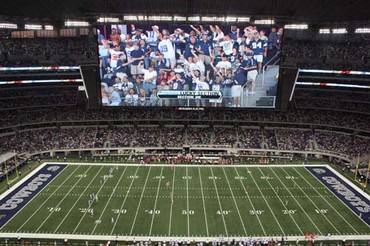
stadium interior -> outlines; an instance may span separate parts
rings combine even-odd
[[[341,172],[368,197],[370,190],[368,186],[370,173],[370,2],[362,0],[321,1],[261,0],[242,1],[238,0],[162,0],[150,1],[82,0],[68,1],[42,0],[24,1],[0,1],[0,189],[2,193],[18,185],[27,174],[34,172],[33,167],[49,163],[87,162],[144,164],[235,165],[299,164],[324,163]],[[159,43],[167,39],[173,42],[175,63],[165,55],[166,62],[160,63],[164,52]],[[24,238],[8,236],[0,227],[1,245],[26,245]],[[29,239],[30,244],[69,245],[68,239],[56,241],[52,237],[48,238]],[[221,240],[209,242],[166,242],[171,245],[230,245]],[[249,35],[259,35],[267,32],[261,51],[251,45]],[[136,56],[133,47],[145,39],[147,53],[138,56],[139,63],[129,59]],[[370,241],[370,224],[363,224],[367,229],[358,242],[348,245],[368,245]],[[190,40],[193,36],[199,44],[203,36],[207,37],[210,47],[205,53]],[[122,245],[155,245],[149,240],[122,240]],[[251,241],[247,243],[233,241],[234,245],[279,245],[265,240]],[[344,239],[337,239],[324,241],[324,245],[347,245]],[[299,243],[290,237],[291,245],[314,245],[313,240]],[[145,79],[152,68],[156,71],[153,84]],[[230,68],[225,68],[215,62],[219,58],[230,63]],[[215,92],[221,99],[208,98],[204,91]],[[236,53],[226,54],[229,38]],[[234,84],[227,84],[228,69],[233,73]],[[242,69],[243,82],[237,82],[238,69]],[[176,89],[177,74],[182,84],[182,89]],[[147,40],[152,33],[159,36],[157,40]],[[198,63],[191,61],[189,66],[187,51]],[[74,245],[86,245],[83,237]],[[264,52],[260,63],[257,52]],[[223,84],[221,89],[214,89],[217,83]],[[206,87],[201,88],[202,76]],[[95,238],[96,245],[104,243]],[[171,92],[179,96],[173,100]],[[255,78],[249,70],[256,71]],[[118,65],[127,62],[120,69]],[[222,82],[215,82],[221,76]]]

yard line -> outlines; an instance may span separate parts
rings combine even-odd
[[[295,183],[296,187],[297,187],[305,194],[305,198],[306,196],[314,206],[317,209],[319,209],[315,203],[314,203],[310,197],[311,196],[306,195],[305,191],[304,193],[303,191],[300,187],[298,183],[293,179],[291,180]],[[321,214],[329,223],[337,232],[339,234],[340,234],[339,230],[335,227],[333,223],[329,220],[325,214],[321,213]],[[287,174],[285,175],[289,175],[283,167],[282,170]]]
[[[58,203],[55,207],[59,207],[62,202],[66,199],[68,195],[76,186],[83,178],[84,174],[85,176],[91,168],[93,166],[90,166],[78,180],[68,192],[63,197]],[[55,211],[51,211],[53,212],[50,212],[48,216],[43,221],[36,230],[36,232],[39,231],[42,226],[43,226],[53,213]]]
[[[307,213],[305,210],[298,201],[293,195],[286,185],[285,184],[276,173],[273,169],[274,168],[270,167],[271,170],[281,183],[289,193],[291,196],[295,201],[307,217],[315,227],[320,234],[322,234],[322,233],[318,227],[316,225],[311,218]],[[302,233],[303,235],[303,232]]]
[[[81,218],[77,225],[74,229],[72,233],[74,234],[81,223],[88,212],[88,210],[92,207],[90,206],[94,203],[91,203],[91,204],[85,212]],[[97,195],[98,195],[104,186],[104,184],[107,182],[104,182],[103,185],[101,185],[96,194]],[[94,180],[98,174],[96,174],[94,178],[89,184],[91,184]],[[86,191],[88,187],[87,187],[81,195],[78,200],[82,197],[82,194]],[[98,173],[100,173],[100,172],[104,166],[102,164],[101,168]],[[76,203],[75,201],[75,203],[74,206]]]
[[[130,185],[127,191],[124,199],[122,203],[119,211],[121,211],[123,208],[127,199],[130,196],[128,195],[135,180],[134,177],[131,181]],[[116,218],[112,229],[110,234],[113,235],[113,232],[116,226],[118,221],[121,214],[122,213],[118,213],[117,218]],[[139,169],[139,166],[138,166],[134,175],[135,176],[136,176]]]
[[[172,235],[171,234],[171,230],[172,218],[173,207],[172,202],[171,200],[170,216],[169,225],[169,229],[168,236]],[[176,167],[173,167],[173,173],[172,188],[172,196],[173,198],[170,197],[170,199],[174,199],[174,194],[175,178],[175,173]]]
[[[262,229],[265,236],[267,236],[266,232],[260,219],[259,216],[256,216],[261,228]],[[257,211],[256,210],[253,204],[249,195],[247,195],[249,201],[252,207],[253,211]],[[242,185],[245,191],[246,188],[244,184],[240,178],[239,180]],[[239,172],[237,170],[235,166],[234,169],[238,176],[240,176]]]
[[[281,198],[277,193],[275,189],[273,189],[273,187],[268,179],[266,179],[267,182],[272,189],[273,191],[276,195],[279,200],[285,209],[288,210],[287,206],[284,203]],[[293,221],[294,223],[297,227],[301,234],[302,236],[304,233],[301,229],[296,221],[293,217],[292,214],[288,213],[288,214]],[[265,175],[261,169],[262,168],[258,168],[258,169],[261,173],[264,177]],[[321,231],[319,229],[319,231],[321,235]],[[296,202],[298,203],[297,200]],[[317,226],[316,228],[318,229]]]
[[[226,235],[228,238],[228,232],[225,220],[224,218],[222,206],[220,200],[218,191],[217,186],[215,180],[216,179],[213,179],[214,185],[216,189],[215,190],[217,194],[217,197],[220,209],[220,214],[221,214],[224,226]],[[211,170],[212,175],[214,178],[214,173],[212,167],[210,168]]]
[[[157,194],[156,195],[154,207],[152,217],[151,223],[150,227],[149,236],[151,236],[152,229],[154,220],[155,214],[158,198],[159,193],[160,189],[160,186],[162,179],[161,177],[159,180],[157,191]],[[162,165],[160,176],[162,176],[163,170],[164,167]]]
[[[59,224],[58,226],[54,231],[55,234],[67,218],[68,216],[72,211],[78,202],[85,192],[89,187],[89,186],[95,179],[103,168],[103,165],[91,180],[88,186],[87,184],[85,188],[82,193],[81,191],[79,198],[78,196],[78,198],[72,206],[68,211],[66,215],[65,215],[63,219]],[[87,173],[89,169],[93,166],[90,166],[88,170],[84,173]],[[74,187],[72,186],[69,191],[71,191]],[[75,184],[76,185],[78,182]]]
[[[242,218],[237,204],[235,198],[234,194],[231,187],[230,183],[228,179],[228,175],[227,177],[224,167],[222,167],[222,169],[223,171],[227,182],[233,199],[235,206],[237,210],[237,212],[239,216],[240,220],[242,224],[245,235],[245,236],[249,236],[248,235],[246,231],[244,223]]]
[[[187,202],[187,222],[188,238],[190,235],[190,225],[189,210],[189,194],[188,181],[188,177],[186,180],[186,186]],[[188,167],[186,167],[186,176],[189,177],[188,172]]]
[[[201,193],[203,205],[204,214],[205,222],[206,227],[207,237],[209,237],[209,233],[207,220],[207,216],[205,203],[203,189],[202,180],[201,176],[200,167],[198,167],[199,176],[200,182]]]
[[[338,214],[347,224],[348,225],[358,234],[360,233],[346,220],[338,210],[334,208],[332,204],[321,194],[317,191],[311,183],[294,168],[293,168],[306,182],[310,185],[323,200]],[[311,172],[307,171],[308,172],[317,179]],[[369,227],[370,226],[366,223],[363,224],[365,224]],[[338,199],[336,196],[335,197]]]
[[[277,219],[270,206],[263,194],[259,186],[258,187],[258,183],[255,180],[252,174],[248,168],[249,167],[245,167],[250,175],[258,190],[262,196],[262,197],[269,209],[278,225],[281,230],[283,235],[286,235],[278,220]]]
[[[129,234],[131,237],[134,227],[137,217],[140,206],[142,201],[143,195],[145,191],[147,182],[150,174],[151,168],[153,166],[150,166],[148,172],[145,183],[144,184],[143,188],[137,209],[135,215],[133,223],[132,221],[132,226]]]
[[[104,213],[108,206],[108,205],[112,198],[115,192],[115,190],[118,186],[122,179],[126,171],[128,166],[125,166],[125,168],[121,174],[121,175],[118,181],[113,189],[111,194],[103,209],[103,211],[102,211],[100,216],[99,216],[98,220],[102,220],[100,219],[102,218]],[[96,223],[93,229],[91,234],[95,234],[94,233],[96,229],[99,224],[100,223]],[[137,171],[138,169],[140,167],[137,167]],[[120,214],[120,213],[121,212],[117,213]],[[136,172],[135,175],[136,177]],[[132,180],[134,180],[133,178]],[[120,209],[119,211],[121,211]]]
[[[53,193],[40,205],[39,205],[38,209],[35,210],[28,218],[18,229],[16,232],[19,232],[24,225],[30,221],[33,217],[52,197],[60,188],[59,186],[57,189],[55,189]],[[61,186],[62,185],[67,182],[72,175],[81,167],[79,166],[62,182]],[[68,168],[64,168],[65,171]],[[45,185],[44,189],[46,187]]]

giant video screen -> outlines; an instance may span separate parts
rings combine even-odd
[[[98,34],[97,38],[100,64],[101,92],[101,100],[102,106],[128,106],[139,107],[162,106],[185,107],[231,107],[235,108],[264,107],[271,108],[275,106],[280,60],[283,29],[276,26],[224,25],[189,25],[159,24],[155,23],[139,25],[126,24],[102,25],[97,26]]]

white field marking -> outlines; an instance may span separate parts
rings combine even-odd
[[[348,185],[360,194],[364,196],[366,199],[370,200],[370,195],[366,193],[353,183],[347,180],[343,175],[338,172],[333,168],[331,166],[327,165],[326,168],[327,168],[333,172],[340,180]],[[357,216],[359,216],[351,208],[340,199],[339,199],[345,206]],[[370,225],[366,223],[363,219],[361,219],[366,226],[370,228]],[[336,194],[330,190],[331,193],[337,198],[338,198]],[[325,188],[327,191],[326,185]],[[322,196],[321,193],[320,196]],[[312,172],[311,174],[313,175]],[[316,176],[315,178],[317,179]]]
[[[204,214],[205,218],[205,223],[206,227],[207,237],[209,236],[209,232],[207,219],[207,215],[205,203],[203,189],[201,174],[199,166],[198,168],[200,183],[201,193],[203,205]]]
[[[251,172],[250,173],[248,167],[245,166],[245,167],[247,171],[250,175],[252,179],[259,191],[263,198],[263,199],[268,207],[271,213],[279,227],[282,232],[283,235],[286,235],[278,220],[277,219],[270,206],[263,194],[260,188],[254,178]]]
[[[292,196],[288,195],[282,196],[271,195],[269,196],[264,196],[267,198],[271,199],[275,199],[279,197],[284,198],[305,198],[307,197],[302,195]],[[183,199],[202,199],[201,195],[197,196],[193,196],[191,195],[187,196],[183,196],[179,195],[180,196],[174,196],[174,198]],[[159,198],[157,199],[168,199],[172,197],[169,195],[162,195],[157,197]],[[246,199],[249,197],[246,195],[242,196],[235,196],[236,199]],[[204,199],[217,199],[217,196],[204,196]],[[143,198],[156,198],[156,196],[154,195],[143,195]],[[262,199],[263,197],[261,196],[248,196],[252,199]],[[232,196],[221,196],[218,198],[223,199],[232,199]],[[124,198],[127,196],[125,195],[113,195],[113,197],[118,198]],[[138,195],[128,195],[128,198],[140,198],[140,196]],[[63,196],[68,195],[63,193],[57,193],[59,194],[55,194],[55,196]],[[79,194],[70,194],[67,196],[72,196],[76,197],[80,196],[80,192]],[[108,198],[111,196],[109,195],[103,195],[103,194],[98,197]],[[48,193],[42,193],[44,194],[40,194],[40,196],[50,196],[50,194]],[[321,196],[317,195],[318,196],[312,195],[309,197],[314,198],[321,198]],[[327,196],[322,196],[325,197],[332,198],[336,198],[335,196],[331,195],[325,195]]]
[[[172,203],[172,202],[171,200],[170,216],[169,221],[169,229],[168,236],[172,235],[171,234],[172,217],[173,208]],[[173,169],[173,173],[172,188],[172,194],[174,200],[174,195],[175,179],[175,174],[176,166],[174,166]],[[171,197],[170,195],[170,199],[172,199]]]
[[[325,214],[321,213],[320,213],[331,226],[335,229],[338,234],[342,234],[340,232],[335,226],[328,218]],[[320,209],[313,201],[308,195],[307,197],[309,201],[310,199],[310,201],[316,209]],[[297,187],[302,191],[300,192],[304,193],[302,189],[300,187],[298,183],[294,180],[291,180],[295,183],[296,187]],[[288,174],[285,169],[281,169],[287,174]],[[304,180],[305,178],[298,173]],[[305,180],[306,182],[308,181],[306,180]]]
[[[202,242],[219,240],[221,238],[218,236],[206,237],[200,237],[196,236],[192,237],[183,237],[175,236],[171,237],[157,236],[137,236],[115,235],[97,235],[75,234],[56,234],[22,233],[11,233],[7,232],[5,233],[0,233],[0,238],[28,238],[37,240],[40,239],[65,240],[63,239],[86,241],[84,240],[93,241],[118,241],[125,242],[140,241],[165,242],[176,241],[180,238],[182,242],[183,241],[198,242]],[[365,241],[369,239],[368,233],[363,235],[331,235],[330,237],[322,235],[316,235],[315,238],[316,241],[329,241],[334,243],[340,241],[345,237],[347,241],[358,240]],[[244,238],[236,237],[223,237],[226,242],[237,238],[240,240],[266,241],[271,240],[271,236],[255,236],[253,237]],[[302,235],[298,236],[289,235],[285,237],[287,242],[291,242],[295,244],[297,240],[304,242],[306,238]]]
[[[78,183],[84,178],[82,177],[81,177],[77,180],[78,181],[74,183],[73,187],[69,190],[68,191],[58,203],[55,207],[60,207],[60,206],[62,203],[67,197]],[[50,212],[49,214],[38,227],[35,232],[39,231],[42,226],[43,226],[53,213],[54,212]],[[90,170],[92,166],[91,166],[82,174],[85,175]]]
[[[187,202],[187,229],[188,235],[187,235],[189,238],[190,234],[190,225],[189,210],[189,194],[188,179],[186,179],[186,186]],[[188,173],[188,167],[186,167],[186,174],[187,178],[189,176]]]
[[[24,177],[12,186],[10,188],[0,195],[0,200],[2,200],[8,195],[16,189],[21,186],[31,177],[35,174],[39,172],[43,167],[47,165],[47,163],[43,163],[35,169],[29,173]],[[61,164],[63,163],[58,163],[58,165]],[[51,163],[54,164],[56,163]]]
[[[240,211],[236,202],[235,197],[233,192],[227,175],[223,166],[222,169],[223,171],[227,182],[233,199],[235,207],[236,207],[238,215],[239,215],[240,220],[242,224],[242,226],[246,237],[248,235],[246,231],[246,230],[243,220],[241,216]]]
[[[296,221],[293,217],[292,214],[289,213],[289,215],[292,220],[302,235],[303,233],[304,235],[304,233],[299,226]],[[287,210],[288,210],[287,206],[285,205],[280,196],[279,197],[276,191],[276,190],[273,189],[274,192],[277,196],[277,197],[281,203],[283,207]],[[267,182],[272,189],[273,187],[270,182],[269,179],[266,179]],[[265,176],[265,175],[262,171],[262,170],[258,168],[258,169],[261,173],[261,174]],[[322,233],[319,230],[320,234]]]
[[[307,213],[305,210],[298,201],[293,195],[290,190],[289,190],[285,184],[276,173],[273,169],[274,168],[270,168],[273,173],[274,173],[277,178],[289,193],[291,196],[295,201],[301,209],[305,214],[307,217],[315,227],[320,234],[322,234],[322,233],[318,227],[316,225],[311,218]]]
[[[314,189],[319,190],[327,190],[327,188],[322,186],[318,187],[302,186],[300,187],[304,190],[310,190]],[[55,185],[48,185],[49,189],[61,187],[64,188],[70,188],[74,185],[65,185],[61,186]],[[145,188],[148,190],[157,190],[157,187],[151,187],[149,186]],[[198,187],[189,187],[189,190],[199,190],[202,188]],[[118,186],[119,189],[123,189],[125,190],[129,188],[129,184],[128,186]],[[115,187],[113,186],[108,186],[106,185],[102,188],[107,189],[112,189]],[[186,188],[182,187],[176,187],[173,189],[178,190],[186,190]],[[219,187],[218,190],[229,190],[229,188],[227,187]],[[273,190],[269,187],[264,187],[260,189],[263,190]],[[86,185],[78,185],[77,188],[86,188]],[[232,189],[235,190],[241,190],[244,188],[240,187],[236,187]],[[207,187],[207,190],[215,190],[215,188],[213,187]],[[249,187],[249,190],[257,190],[257,188],[255,187]],[[132,189],[138,189],[142,190],[142,187],[132,187]],[[94,185],[96,186],[92,186],[89,188],[99,188],[99,185]],[[169,188],[164,187],[160,187],[161,190],[166,190]],[[40,195],[45,195],[48,190],[47,190]],[[287,187],[287,188],[292,190],[294,188],[292,187]],[[331,194],[329,195],[335,197],[337,197],[335,195]]]
[[[261,228],[262,229],[265,236],[267,236],[266,232],[260,219],[259,216],[256,216]],[[257,211],[256,210],[253,204],[249,195],[247,195],[249,201],[252,207],[253,211]],[[239,180],[242,185],[245,191],[246,188],[244,184],[240,178]],[[236,167],[234,167],[234,169],[238,176],[240,176],[238,172]]]
[[[124,199],[121,205],[120,210],[120,212],[123,208],[127,199],[130,196],[128,195],[134,182],[137,179],[132,179],[129,187],[127,191]],[[113,232],[118,222],[119,218],[121,215],[121,213],[118,213],[116,219],[115,219],[113,227],[111,231],[111,235],[113,235]],[[134,175],[137,175],[138,169],[139,171],[139,166],[138,166]]]
[[[226,235],[228,238],[228,232],[224,216],[223,211],[222,213],[223,209],[219,198],[219,194],[218,192],[216,183],[215,179],[213,179],[214,185],[216,189],[215,189],[217,196],[220,209],[223,222],[225,230]],[[213,177],[214,175],[214,173],[212,167],[210,168],[212,175]]]
[[[39,206],[28,218],[18,229],[16,232],[19,232],[24,225],[30,221],[33,217],[51,198],[59,189],[58,187],[57,189],[55,189],[53,193],[40,205]],[[79,168],[78,166],[62,183],[63,184],[69,180]],[[53,181],[55,180],[57,176],[65,170],[68,168],[66,167],[64,167],[64,168],[56,177],[55,176]],[[22,210],[25,206],[21,208],[20,211],[18,211],[16,215],[13,216],[13,218]],[[26,204],[28,204],[37,196],[35,196]],[[42,191],[42,190],[46,188],[48,186],[46,186],[38,193],[39,195]],[[40,167],[39,171],[41,169]],[[6,225],[5,223],[4,227]]]
[[[69,215],[73,210],[76,205],[85,192],[89,187],[89,185],[87,185],[83,191],[84,192],[81,192],[78,198],[74,203],[62,220],[54,231],[54,233],[56,233],[60,227],[62,225]],[[103,166],[101,166],[101,167],[90,182],[89,184],[91,184],[93,182],[100,172],[102,170]],[[86,211],[88,210],[87,208]]]
[[[339,178],[344,182],[350,186],[359,193],[369,200],[370,200],[370,194],[368,194],[365,192],[360,188],[353,183],[348,181],[345,177],[333,168],[331,166],[327,165],[321,165],[321,167],[324,166],[333,172]],[[326,186],[325,189],[327,189]]]
[[[134,221],[133,220],[132,225],[129,235],[133,235],[132,234],[134,227],[137,217],[139,211],[143,196],[144,192],[145,192],[146,186],[151,169],[152,166],[150,166],[149,169],[145,182],[143,188],[137,209],[135,214]]]
[[[345,221],[347,225],[348,225],[358,234],[360,233],[349,223],[335,207],[321,194],[316,190],[315,190],[318,195],[332,208],[335,213]],[[357,216],[359,216],[350,208],[339,198],[329,189],[328,189],[331,193],[345,205],[351,211]],[[307,183],[312,187],[314,186],[303,176],[295,169],[294,169],[306,182]],[[310,171],[306,170],[308,172],[317,180],[322,184],[320,180],[315,177]],[[370,227],[366,222],[362,220],[368,227]],[[337,176],[339,175],[337,174],[336,174]],[[326,189],[326,186],[325,187]]]
[[[107,166],[148,166],[147,164],[143,164],[135,163],[137,164],[119,163],[102,163],[96,162],[98,163],[91,162],[93,163],[87,163],[81,162],[79,163],[69,162],[66,164],[71,165],[89,165],[98,166],[102,165]],[[259,167],[263,168],[268,167],[302,167],[302,164],[273,164],[269,165],[267,164],[262,166],[259,164],[248,164],[248,167]],[[176,164],[176,167],[206,167],[204,168],[211,167],[220,167],[220,165],[218,164],[209,164],[205,165],[195,164]],[[224,167],[226,168],[239,167],[244,167],[247,165],[243,164],[244,165],[240,164],[241,165],[228,165]],[[172,165],[166,164],[155,164],[156,167],[169,167]],[[45,162],[45,164],[65,164],[67,163],[61,162]],[[314,165],[308,165],[311,167],[322,167],[323,165],[316,164]]]
[[[156,211],[157,207],[158,195],[159,195],[160,187],[162,179],[159,179],[157,192],[155,200],[154,208],[153,211]],[[149,236],[151,236],[152,229],[155,215],[155,212],[153,212],[150,228],[149,232]],[[163,171],[163,167],[162,166],[160,176],[162,176]]]
[[[122,173],[121,174],[121,175],[118,181],[113,189],[113,190],[110,196],[109,197],[109,198],[104,207],[103,210],[100,215],[98,219],[99,220],[101,220],[108,206],[108,205],[112,198],[114,194],[115,189],[117,188],[123,177],[123,176],[125,173],[128,167],[126,166]],[[95,234],[94,233],[96,229],[99,224],[100,223],[96,223],[93,229],[91,234]],[[134,180],[133,178],[132,180]],[[120,214],[119,212],[118,214]],[[120,210],[121,212],[121,209]]]
[[[72,233],[75,233],[79,226],[82,222],[84,218],[88,212],[88,211],[92,205],[94,203],[92,202],[91,204],[85,212],[84,214],[83,212],[83,215],[77,225],[74,229]],[[102,184],[96,193],[96,195],[98,195],[104,186],[104,184],[107,182],[104,182],[103,185]],[[104,166],[104,164],[103,166],[102,164],[100,171],[99,169],[99,174],[101,170]],[[93,181],[97,176],[98,175],[95,175]]]

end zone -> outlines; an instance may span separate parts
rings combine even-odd
[[[0,229],[14,216],[30,201],[48,184],[68,165],[62,164],[48,164],[43,166],[39,169],[35,170],[36,172],[31,175],[26,179],[18,186],[14,187],[1,197],[0,204]]]

